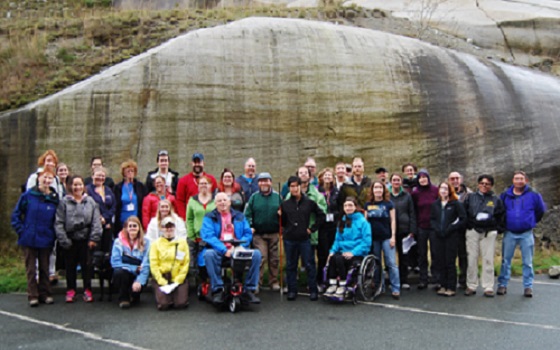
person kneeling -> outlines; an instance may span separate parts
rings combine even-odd
[[[111,265],[114,269],[113,274],[114,287],[119,291],[119,307],[123,309],[129,308],[131,303],[135,303],[139,301],[142,286],[146,285],[150,271],[148,254],[149,250],[149,241],[144,239],[144,233],[140,221],[137,217],[133,216],[128,218],[123,226],[123,230],[119,234],[113,245],[111,257]]]
[[[163,231],[161,236],[151,244],[150,253],[150,265],[151,273],[153,278],[152,282],[158,310],[166,310],[172,306],[178,309],[188,306],[188,283],[186,279],[189,267],[190,258],[188,245],[185,238],[177,238],[175,235],[175,222],[171,217],[167,217],[162,220],[159,228]]]
[[[222,262],[224,258],[231,258],[235,248],[229,243],[223,241],[239,240],[244,242],[241,247],[248,248],[252,240],[252,232],[246,219],[242,213],[231,209],[231,202],[227,194],[220,192],[215,197],[216,209],[205,215],[202,225],[201,232],[201,238],[206,244],[205,250],[200,254],[203,254],[206,266],[207,272],[210,278],[212,294],[212,302],[216,304],[224,304],[225,298],[224,283],[221,276],[221,272]],[[246,276],[243,296],[248,303],[260,303],[260,299],[254,295],[258,285],[260,266],[262,256],[259,250],[256,249],[252,251],[252,257],[249,270]]]
[[[346,292],[346,286],[348,269],[362,260],[364,256],[368,255],[371,245],[371,227],[365,218],[364,214],[357,210],[357,202],[355,198],[351,197],[347,197],[343,205],[345,214],[339,222],[335,239],[330,251],[327,274],[328,272],[329,286],[325,293],[325,296],[333,296],[339,298],[343,298]]]

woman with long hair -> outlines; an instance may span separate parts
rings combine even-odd
[[[116,199],[114,194],[110,188],[104,184],[105,182],[107,171],[104,167],[98,167],[93,170],[92,179],[92,183],[88,184],[86,187],[87,194],[97,203],[100,211],[100,218],[103,231],[101,243],[98,249],[104,252],[110,252],[113,244],[113,234],[112,230],[116,207]]]
[[[81,176],[75,175],[69,178],[70,192],[60,203],[57,210],[55,226],[58,242],[65,250],[64,254],[65,258],[67,288],[66,297],[66,302],[71,303],[75,301],[76,289],[77,268],[78,264],[81,266],[81,272],[83,280],[84,292],[83,298],[85,302],[93,302],[93,297],[91,289],[91,280],[92,272],[90,251],[94,249],[100,242],[102,234],[102,229],[99,209],[95,201],[85,193],[84,181]]]
[[[348,270],[352,265],[362,260],[370,251],[372,242],[371,227],[358,207],[357,200],[353,197],[347,197],[343,205],[344,215],[339,221],[335,240],[329,252],[328,261],[329,261],[328,276],[329,286],[325,293],[326,296],[335,296],[343,299],[346,292],[346,278]]]
[[[139,300],[142,289],[147,283],[150,271],[149,262],[149,247],[150,241],[144,239],[144,233],[140,221],[137,217],[133,216],[127,219],[123,226],[123,230],[119,234],[114,243],[111,256],[111,264],[114,270],[113,275],[114,286],[119,292],[118,300],[120,309],[126,309],[130,307],[131,303],[136,304]]]
[[[466,222],[466,214],[462,203],[460,203],[453,187],[446,182],[441,182],[438,187],[438,199],[432,204],[431,213],[431,225],[435,233],[435,251],[438,256],[438,266],[436,267],[439,271],[439,283],[440,287],[437,292],[438,295],[451,297],[456,295],[457,277],[456,262],[458,251],[458,234],[460,230],[464,229]]]
[[[56,236],[54,226],[56,209],[59,202],[58,194],[50,188],[55,176],[54,172],[50,167],[39,172],[38,185],[22,194],[11,216],[11,223],[18,236],[18,245],[22,247],[25,257],[25,266],[26,270],[28,302],[30,306],[35,307],[41,302],[51,305],[54,301],[49,280],[49,260],[55,241]],[[37,277],[37,267],[39,272]]]
[[[150,193],[144,198],[142,206],[142,220],[143,228],[147,229],[149,223],[152,218],[156,216],[159,201],[165,199],[171,203],[174,210],[176,209],[175,204],[175,197],[166,188],[166,179],[162,175],[158,175],[153,178],[153,187],[156,189]]]
[[[365,204],[366,217],[371,226],[373,246],[372,252],[381,262],[381,253],[383,252],[385,265],[389,273],[389,278],[391,286],[392,296],[396,300],[400,299],[400,287],[399,272],[396,260],[396,217],[394,205],[390,200],[390,195],[386,185],[379,181],[375,181],[370,187],[369,196],[369,201]]]
[[[243,213],[245,205],[245,201],[243,191],[240,185],[235,181],[235,177],[233,172],[229,168],[225,168],[221,174],[220,181],[218,184],[218,192],[223,192],[227,194],[230,199],[232,208]]]
[[[70,169],[67,164],[60,162],[56,167],[56,175],[59,179],[62,186],[63,192],[63,196],[64,194],[65,196],[68,191],[66,182],[68,177],[70,174]]]
[[[339,214],[338,198],[339,190],[336,185],[335,178],[335,174],[333,168],[326,168],[319,172],[318,177],[319,184],[318,191],[324,196],[327,206],[327,210],[325,223],[319,228],[318,235],[317,255],[318,259],[317,280],[318,286],[321,290],[325,286],[327,281],[323,281],[324,277],[323,270],[326,265],[329,254],[329,251],[334,243],[337,230],[337,223],[340,219]]]
[[[128,160],[123,162],[120,167],[123,180],[114,187],[114,192],[117,203],[115,214],[115,223],[113,232],[115,236],[121,231],[123,223],[131,216],[137,216],[142,222],[142,210],[141,210],[144,198],[146,194],[146,189],[143,183],[136,179],[138,171],[138,167],[136,162],[132,160]]]
[[[162,235],[162,231],[160,229],[160,225],[164,218],[168,217],[172,218],[175,224],[176,230],[176,236],[180,238],[186,238],[187,234],[187,231],[185,223],[175,212],[172,203],[166,199],[159,200],[156,216],[151,219],[146,232],[145,237],[147,240],[154,241]]]
[[[399,277],[401,285],[401,289],[410,289],[410,285],[408,283],[408,267],[415,264],[410,264],[409,255],[403,253],[403,239],[415,236],[417,228],[416,219],[416,215],[413,201],[411,195],[402,187],[403,177],[399,174],[395,173],[390,176],[391,189],[390,194],[391,202],[395,205],[397,227],[396,242],[398,257],[399,273]]]

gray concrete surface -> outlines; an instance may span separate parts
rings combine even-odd
[[[322,302],[310,302],[303,294],[294,302],[282,301],[279,294],[263,291],[260,295],[264,303],[234,314],[218,310],[208,304],[192,299],[188,310],[161,312],[156,311],[152,293],[144,293],[139,306],[128,310],[120,310],[115,302],[104,302],[64,304],[62,295],[56,294],[54,305],[29,308],[24,294],[0,295],[0,349],[197,349],[419,349],[557,349],[560,342],[560,282],[542,276],[537,279],[534,298],[530,299],[522,297],[522,283],[515,279],[510,286],[508,295],[491,299],[482,296],[466,297],[461,294],[453,298],[438,297],[432,290],[419,291],[414,288],[404,292],[400,301],[394,301],[386,294],[373,303],[335,305]]]

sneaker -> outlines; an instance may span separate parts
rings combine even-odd
[[[29,306],[31,307],[35,307],[39,306],[39,300],[37,299],[33,299],[29,300]]]
[[[456,294],[457,293],[453,290],[449,290],[451,289],[447,290],[446,289],[445,296],[448,297],[454,297]]]
[[[392,298],[396,300],[399,300],[400,298],[400,293],[398,292],[392,292]]]
[[[401,289],[404,290],[410,290],[411,287],[410,286],[408,283],[405,283],[401,285]]]
[[[119,307],[122,309],[126,309],[130,308],[131,303],[127,301],[123,301],[119,303]]]
[[[524,296],[530,298],[534,297],[533,296],[533,293],[532,288],[525,288],[524,291]]]
[[[497,293],[495,294],[502,296],[502,295],[506,295],[507,293],[507,287],[503,286],[499,286],[497,290]]]
[[[85,302],[89,303],[94,301],[92,293],[90,289],[86,289],[84,292],[83,298],[84,302]]]
[[[340,286],[336,288],[336,291],[334,295],[336,297],[343,298],[345,295],[346,291],[346,287],[344,286]]]
[[[252,291],[247,290],[244,294],[243,296],[246,301],[253,304],[258,304],[261,302],[259,298],[254,295],[256,294]]]
[[[54,300],[53,297],[49,296],[45,298],[44,301],[45,304],[54,304]]]
[[[467,288],[464,293],[465,296],[472,296],[476,294],[476,290],[475,290],[468,288]]]
[[[437,289],[437,294],[441,296],[444,296],[445,295],[447,290],[445,288],[441,287],[438,291]]]
[[[75,290],[68,290],[66,293],[66,297],[65,299],[66,303],[73,303],[75,300],[75,294],[76,296]]]
[[[225,295],[223,289],[220,289],[212,294],[212,302],[215,304],[223,304],[225,300]]]
[[[280,287],[279,283],[273,283],[271,287],[271,290],[275,292],[280,291]]]
[[[492,290],[488,290],[484,292],[484,296],[489,298],[493,298],[494,296],[494,291]]]
[[[337,286],[335,285],[330,285],[327,289],[324,294],[326,296],[332,296],[336,293],[337,289]]]

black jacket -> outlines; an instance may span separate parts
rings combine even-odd
[[[145,185],[147,189],[147,193],[150,193],[156,190],[153,184],[153,180],[158,172],[160,168],[157,168],[152,171],[148,172],[148,174],[146,178]],[[177,189],[179,178],[179,174],[171,169],[167,169],[169,170],[167,171],[173,175],[172,183],[171,188],[172,186],[172,194],[176,195],[175,194]]]
[[[321,210],[317,204],[304,194],[303,194],[298,202],[295,197],[291,197],[281,204],[282,216],[283,237],[287,240],[302,241],[310,239],[310,235],[307,231],[308,227],[311,232],[315,232],[325,222],[325,213]],[[311,218],[312,214],[315,214],[315,223],[310,226]]]
[[[114,193],[116,201],[115,218],[114,229],[113,234],[116,238],[122,229],[122,224],[120,221],[122,209],[122,200],[121,200],[124,182],[124,180],[116,185],[115,184]],[[141,223],[142,221],[142,206],[144,198],[148,193],[143,183],[134,179],[133,185],[137,198],[137,207],[138,217]]]
[[[466,222],[466,214],[463,205],[458,200],[449,202],[443,207],[440,198],[432,204],[431,209],[430,221],[432,229],[433,229],[438,237],[445,238],[457,233],[464,229]]]
[[[483,194],[478,191],[477,192],[469,193],[464,202],[467,215],[467,228],[476,230],[479,233],[485,233],[491,231],[497,231],[500,233],[504,232],[505,228],[505,208],[501,199],[491,191],[486,194]]]
[[[395,207],[396,212],[397,234],[401,236],[411,234],[409,233],[417,234],[417,225],[415,209],[414,204],[412,197],[406,190],[402,190],[399,194],[395,196],[391,191],[391,200]]]

